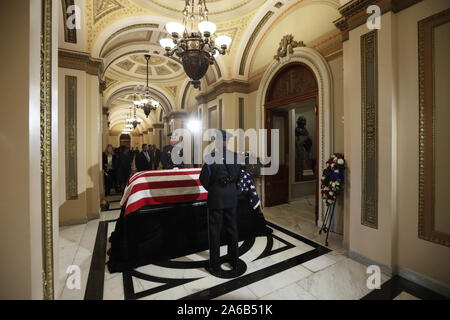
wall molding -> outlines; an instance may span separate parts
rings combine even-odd
[[[78,172],[77,167],[77,91],[77,77],[66,75],[65,78],[65,172],[66,194],[66,200],[74,200],[78,198],[78,180],[77,176]]]
[[[335,26],[342,32],[342,41],[345,41],[349,39],[349,32],[354,29],[366,23],[368,19],[372,14],[368,14],[366,11],[367,7],[371,5],[378,5],[381,10],[381,15],[390,11],[397,13],[424,0],[353,0],[339,8],[339,12],[341,13],[342,17],[334,21]]]
[[[436,133],[438,130],[436,127],[436,104],[434,76],[435,71],[434,50],[434,39],[433,32],[434,28],[450,21],[450,8],[421,20],[418,23],[418,37],[419,103],[419,170],[418,174],[419,178],[418,203],[418,238],[449,247],[450,245],[450,235],[446,233],[435,230],[435,194],[436,184],[435,180],[436,154]]]
[[[181,119],[181,120],[185,119],[188,115],[188,113],[186,112],[180,112],[175,111],[171,112],[166,116],[162,119],[166,122],[168,122],[175,119]]]
[[[164,124],[162,123],[155,123],[151,126],[153,126],[153,129],[164,129]],[[149,130],[152,129],[151,127]]]
[[[240,80],[223,80],[219,82],[214,86],[210,88],[205,92],[201,93],[196,96],[196,101],[197,100],[199,104],[205,104],[216,99],[219,95],[229,93],[242,93],[247,94],[257,90],[259,86],[260,78],[258,82],[251,82]],[[255,84],[257,85],[255,88]]]
[[[361,36],[361,137],[361,158],[362,162],[361,177],[361,224],[371,228],[378,229],[378,46],[377,29]]]
[[[88,74],[98,76],[100,80],[103,69],[103,63],[101,59],[92,58],[89,54],[81,52],[63,49],[58,49],[58,67],[76,70],[84,71]]]
[[[256,97],[256,115],[257,129],[265,128],[265,108],[267,92],[271,82],[274,77],[285,65],[297,62],[301,63],[307,66],[312,70],[317,81],[318,91],[317,97],[318,101],[319,125],[319,147],[318,172],[323,172],[325,162],[331,155],[333,143],[333,133],[331,129],[333,126],[333,111],[332,104],[333,90],[332,73],[329,65],[323,56],[316,50],[306,47],[298,47],[293,49],[293,53],[281,58],[280,61],[274,60],[266,70],[261,80]],[[319,220],[323,215],[323,204],[320,200],[319,205]],[[262,187],[261,197],[264,204],[265,195]],[[264,177],[262,183],[264,186]]]
[[[372,265],[376,265],[380,267],[381,272],[391,277],[397,275],[415,283],[428,289],[450,298],[450,286],[444,283],[440,282],[418,273],[402,267],[390,267],[384,264],[378,262],[356,252],[348,250],[347,256],[351,259],[356,261],[364,265],[368,266]]]
[[[62,0],[62,16],[64,28],[64,41],[67,43],[77,44],[77,30],[76,28],[70,29],[67,27],[67,22],[70,16],[67,12],[68,7],[73,6],[74,4],[74,0]]]
[[[389,276],[393,276],[395,271],[390,267],[384,264],[378,262],[358,253],[354,251],[348,250],[348,252],[347,256],[351,259],[356,261],[364,265],[368,266],[372,265],[376,265],[380,267],[381,272]]]

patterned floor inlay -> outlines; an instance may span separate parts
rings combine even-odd
[[[208,251],[201,252],[155,264],[143,266],[127,272],[110,274],[105,267],[106,260],[102,261],[101,269],[105,270],[103,279],[97,271],[100,267],[100,260],[107,259],[106,252],[109,248],[108,239],[115,226],[115,220],[99,222],[99,233],[93,255],[98,257],[92,260],[91,271],[85,297],[91,299],[123,299],[127,300],[146,299],[225,299],[238,293],[241,299],[258,299],[301,280],[313,274],[309,268],[318,268],[325,262],[314,263],[314,259],[324,256],[332,250],[272,223],[268,222],[268,226],[273,230],[273,234],[269,236],[250,239],[239,243],[239,251],[240,259],[246,264],[247,270],[242,276],[230,279],[221,278],[210,275],[205,268],[208,262]],[[226,245],[221,248],[221,255],[226,255]],[[301,265],[313,261],[312,265]]]

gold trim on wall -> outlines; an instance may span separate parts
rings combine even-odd
[[[52,139],[51,113],[52,111],[52,10],[52,0],[41,0],[42,10],[41,43],[40,105],[40,141],[41,161],[40,165],[41,169],[41,191],[43,247],[43,296],[45,300],[54,300],[54,276],[53,245],[53,223],[52,200]]]
[[[419,187],[418,194],[419,198],[418,209],[418,237],[421,239],[446,246],[450,246],[450,235],[436,231],[434,225],[434,221],[435,209],[434,205],[435,197],[435,103],[434,90],[434,45],[433,28],[450,21],[450,8],[418,22],[418,28],[419,94]]]
[[[378,230],[378,129],[378,58],[377,52],[378,48],[377,41],[377,29],[361,36],[361,58],[362,94],[361,99],[362,103],[361,112],[362,127],[361,142],[362,165],[361,206],[361,224]]]
[[[66,177],[65,175],[66,187],[66,200],[74,200],[78,198],[77,162],[77,77],[66,75],[65,80],[65,165],[65,169]]]
[[[382,15],[390,11],[397,13],[424,0],[351,0],[338,9],[342,16],[338,19],[334,21],[335,26],[342,32],[342,41],[345,41],[349,39],[349,32],[354,29],[366,23],[368,19],[373,13],[367,13],[367,8],[371,5],[377,5],[380,9]]]
[[[70,16],[67,12],[67,8],[74,5],[74,0],[61,0],[62,4],[62,8],[63,12],[62,16],[64,27],[64,41],[68,43],[76,44],[77,42],[77,30],[76,28],[70,29],[67,27],[67,23],[68,19]]]

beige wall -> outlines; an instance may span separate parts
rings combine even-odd
[[[390,267],[393,265],[392,256],[393,237],[391,228],[395,220],[396,211],[393,207],[393,199],[395,175],[392,171],[394,166],[392,149],[395,138],[392,133],[393,123],[393,115],[396,107],[391,100],[393,87],[392,60],[392,20],[396,18],[390,12],[382,16],[382,28],[378,32],[378,102],[378,124],[379,132],[378,159],[379,163],[378,182],[378,229],[369,228],[361,224],[361,125],[361,77],[360,36],[370,31],[364,25],[350,32],[350,39],[344,43],[344,85],[345,125],[350,127],[350,131],[346,137],[345,143],[352,146],[350,150],[345,150],[349,168],[347,172],[347,187],[351,188],[346,205],[350,211],[350,246],[350,250]]]
[[[0,232],[0,254],[2,258],[0,265],[0,299],[42,299],[42,255],[40,177],[40,92],[39,88],[40,78],[40,22],[41,10],[39,1],[1,1],[0,6],[0,36],[6,44],[0,51],[1,62],[0,83],[0,92],[3,98],[0,110],[0,146],[3,151],[1,173],[4,183],[0,187],[0,213],[1,217]]]
[[[99,217],[99,212],[100,196],[102,192],[101,167],[102,135],[101,117],[102,113],[98,88],[98,80],[96,76],[89,75],[82,71],[59,68],[59,122],[65,124],[65,77],[68,75],[77,77],[77,168],[78,190],[78,198],[73,200],[66,200],[65,181],[65,126],[59,126],[59,173],[60,179],[59,193],[60,209],[59,207],[60,225],[64,225],[84,223],[91,219]]]
[[[398,264],[400,268],[413,271],[432,279],[445,283],[450,287],[450,248],[419,239],[418,235],[418,156],[419,152],[418,131],[418,59],[417,22],[425,18],[448,8],[450,4],[445,0],[427,0],[399,13],[397,19],[398,27],[397,31],[398,39],[398,103],[398,218],[399,222],[398,245]]]
[[[348,164],[347,177],[345,213],[347,218],[346,237],[350,251],[358,255],[381,264],[402,275],[411,279],[415,276],[421,279],[423,284],[448,294],[450,286],[450,248],[418,239],[418,68],[417,21],[449,7],[448,1],[426,0],[397,14],[390,12],[382,15],[381,28],[378,32],[378,62],[379,110],[378,155],[379,159],[378,188],[378,214],[379,226],[377,230],[361,225],[361,77],[360,36],[370,31],[364,25],[351,31],[349,40],[344,43],[344,91],[345,137],[344,148]],[[433,287],[437,282],[439,287]]]
[[[339,153],[344,153],[344,124],[342,119],[344,115],[343,94],[343,56],[341,52],[335,56],[327,60],[331,70],[332,75],[333,91],[333,98],[331,107],[333,116],[333,151]]]

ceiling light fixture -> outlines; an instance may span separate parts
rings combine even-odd
[[[206,4],[206,0],[198,0],[197,5],[198,11],[195,10],[195,0],[186,0],[185,7],[183,11],[183,24],[176,22],[169,22],[166,26],[166,30],[171,34],[172,38],[165,38],[160,40],[160,44],[166,51],[165,55],[169,57],[175,55],[181,59],[185,72],[192,80],[191,82],[195,88],[200,88],[200,80],[206,73],[210,65],[214,64],[215,58],[218,54],[225,55],[227,48],[231,43],[232,39],[228,36],[222,35],[214,39],[213,35],[216,31],[216,25],[208,20],[208,10]],[[195,31],[194,24],[197,22],[198,31]]]
[[[136,112],[136,106],[134,106],[134,116],[131,116],[131,107],[130,110],[130,118],[126,119],[126,122],[132,125],[133,127],[134,130],[137,126],[138,125],[142,123],[142,120],[138,118],[137,119]]]
[[[146,80],[146,87],[144,97],[143,99],[134,101],[134,106],[143,109],[144,112],[147,118],[151,112],[152,111],[156,111],[159,106],[159,102],[155,100],[150,98],[149,77],[149,61],[151,57],[149,54],[144,55],[147,63]]]

